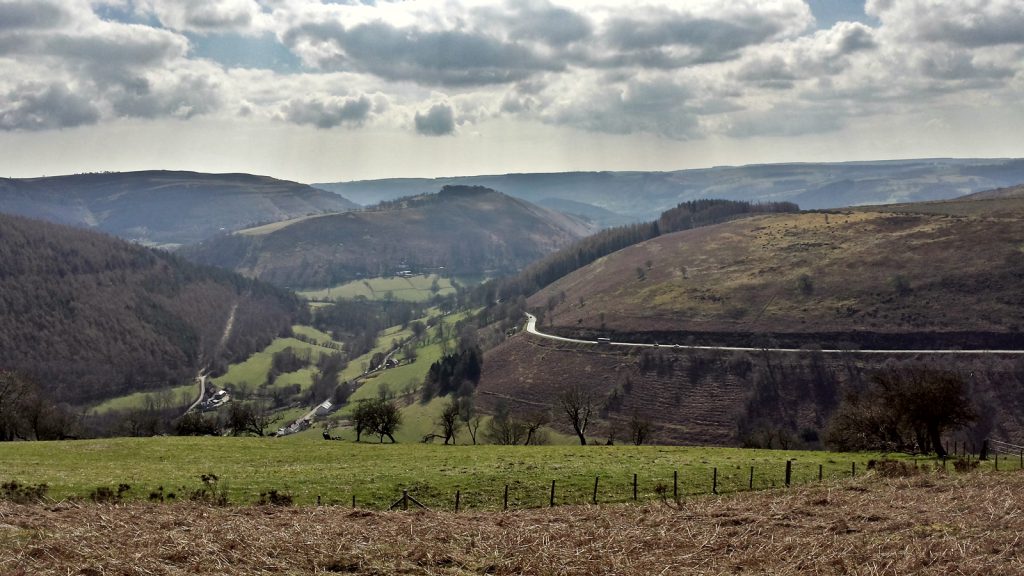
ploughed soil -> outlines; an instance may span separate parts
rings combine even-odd
[[[0,575],[71,575],[436,574],[618,574],[622,575],[759,573],[790,574],[1024,574],[1024,512],[1019,494],[1024,490],[1024,472],[950,474],[924,473],[899,477],[882,477],[873,472],[854,480],[760,492],[694,498],[675,504],[571,506],[500,513],[380,512],[334,507],[213,507],[196,504],[142,504],[107,505],[67,502],[23,505],[0,501]]]

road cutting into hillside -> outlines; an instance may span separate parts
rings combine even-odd
[[[563,337],[538,331],[536,327],[536,316],[526,312],[527,319],[526,332],[542,338],[562,342],[598,346],[610,346],[644,348],[657,348],[687,350],[798,353],[847,354],[851,353],[881,355],[947,355],[960,354],[983,355],[1024,355],[1024,350],[992,349],[814,349],[724,346],[692,345],[627,342],[605,340],[589,340]]]

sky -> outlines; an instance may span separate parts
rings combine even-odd
[[[725,165],[937,157],[1024,157],[1024,0],[595,0],[351,0],[0,0],[0,177],[28,177],[111,170],[171,169],[264,174],[302,182],[587,170],[671,170]]]

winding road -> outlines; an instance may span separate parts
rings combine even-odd
[[[1024,355],[1024,350],[940,349],[918,349],[888,350],[866,349],[830,349],[812,350],[797,348],[767,348],[720,346],[672,345],[611,341],[602,341],[568,338],[540,332],[536,327],[536,316],[526,312],[527,319],[526,332],[540,337],[561,342],[592,345],[651,348],[665,348],[691,350],[736,351],[755,352],[814,353],[837,354],[847,353],[893,355],[914,355],[929,354],[933,355],[952,354],[993,355]]]

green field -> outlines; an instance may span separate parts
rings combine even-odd
[[[389,298],[403,301],[424,302],[436,295],[446,296],[455,292],[450,279],[436,275],[417,275],[408,278],[398,277],[380,277],[354,281],[323,289],[298,292],[300,296],[310,300],[328,300],[351,299],[362,297],[371,300],[383,300]],[[431,289],[436,281],[437,291]]]
[[[51,498],[85,497],[99,486],[131,485],[130,498],[144,499],[159,486],[182,497],[201,486],[200,475],[215,473],[228,488],[231,502],[243,504],[257,501],[259,493],[272,489],[291,493],[298,504],[313,504],[320,495],[324,503],[350,504],[353,494],[360,505],[383,509],[406,489],[428,507],[450,507],[456,490],[461,490],[463,507],[478,509],[501,509],[504,486],[509,484],[510,507],[547,506],[552,479],[556,481],[556,500],[558,504],[583,503],[591,500],[595,476],[600,476],[598,497],[601,502],[624,502],[632,500],[632,474],[637,474],[639,500],[656,499],[656,488],[660,483],[671,497],[674,471],[678,471],[681,494],[686,495],[711,492],[713,468],[718,467],[718,493],[748,490],[750,466],[755,466],[755,489],[783,486],[786,459],[793,460],[793,483],[817,481],[818,465],[823,464],[826,478],[849,477],[852,461],[863,474],[867,460],[880,455],[819,452],[648,446],[446,446],[435,444],[386,444],[327,441],[307,434],[281,438],[216,438],[156,437],[54,442],[0,443],[0,459],[4,464],[1,480],[49,484]]]
[[[160,391],[138,392],[110,399],[99,404],[90,410],[94,413],[99,414],[114,410],[128,410],[145,408],[151,401],[156,407],[168,401],[175,405],[186,406],[197,398],[199,390],[197,384],[188,384]]]

